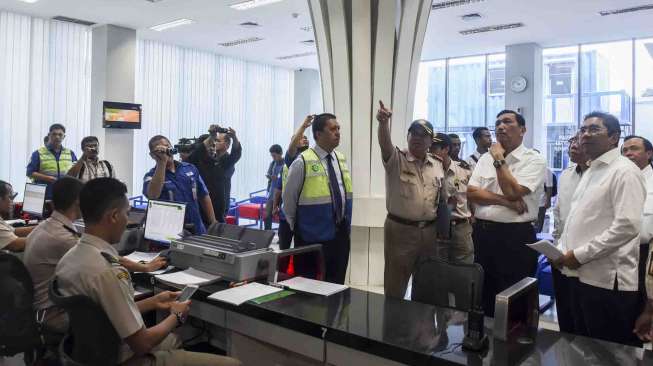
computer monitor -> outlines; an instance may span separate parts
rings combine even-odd
[[[182,203],[166,201],[150,200],[148,204],[145,227],[144,237],[146,239],[168,244],[174,239],[180,238],[183,231],[186,204]]]
[[[515,340],[519,342],[532,340],[533,335],[537,332],[539,319],[539,293],[537,279],[526,277],[495,296],[494,338],[504,341]]]
[[[24,193],[23,207],[22,208],[23,212],[40,217],[43,217],[43,213],[44,207],[46,190],[47,186],[40,184],[26,183]]]

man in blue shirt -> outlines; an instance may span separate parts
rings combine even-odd
[[[192,164],[176,161],[170,152],[171,144],[165,136],[157,135],[150,139],[149,143],[150,155],[156,162],[156,166],[144,175],[143,193],[148,199],[163,200],[186,203],[185,223],[194,225],[193,231],[195,235],[206,234],[206,229],[199,209],[200,204],[209,224],[216,222],[213,206],[206,187],[196,167]]]
[[[77,160],[76,156],[72,150],[63,147],[62,143],[65,137],[65,128],[62,124],[55,123],[49,127],[48,141],[47,144],[33,152],[26,170],[26,177],[31,178],[34,183],[47,184],[46,193],[46,200],[52,200],[52,185],[55,181],[64,176]]]

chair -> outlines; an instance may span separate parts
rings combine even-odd
[[[482,292],[484,275],[483,268],[478,264],[455,264],[432,257],[419,263],[413,277],[411,299],[420,302],[442,307],[448,307],[463,311],[469,311],[473,309],[482,309]]]
[[[100,306],[87,296],[82,295],[64,296],[59,292],[56,276],[49,285],[49,296],[52,302],[66,311],[69,318],[70,327],[69,334],[62,340],[59,350],[63,351],[60,355],[60,361],[65,365],[76,365],[113,366],[118,364],[118,356],[121,340],[106,314]]]
[[[0,251],[0,356],[13,356],[19,353],[24,353],[26,363],[32,363],[37,351],[43,346],[39,332],[39,327],[36,320],[36,315],[33,307],[34,299],[34,291],[32,279],[27,269],[19,258],[12,254]]]

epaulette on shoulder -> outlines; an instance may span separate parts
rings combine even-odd
[[[113,265],[114,264],[118,264],[119,262],[118,258],[108,253],[104,252],[100,252],[101,254],[108,263]]]
[[[460,167],[467,170],[471,170],[471,166],[465,161],[463,160],[461,160],[458,162]]]

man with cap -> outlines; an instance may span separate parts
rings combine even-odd
[[[438,254],[441,259],[455,263],[466,263],[470,264],[474,262],[474,251],[472,237],[471,212],[468,206],[467,197],[467,185],[472,173],[468,166],[465,162],[455,161],[449,156],[449,152],[451,145],[451,140],[448,135],[441,133],[437,133],[430,149],[431,154],[432,154],[442,161],[445,173],[445,184],[447,204],[451,212],[449,227],[449,236],[450,240],[443,241],[439,241]]]
[[[385,261],[384,284],[385,295],[397,298],[404,298],[409,278],[414,270],[419,258],[437,255],[436,237],[437,231],[436,221],[439,198],[442,193],[444,174],[442,163],[427,153],[434,137],[432,124],[425,120],[416,120],[411,124],[407,134],[408,150],[401,150],[393,145],[391,138],[389,122],[393,112],[379,100],[380,107],[376,117],[379,123],[378,136],[382,158],[386,174],[386,206],[388,213],[384,226],[384,247]]]

